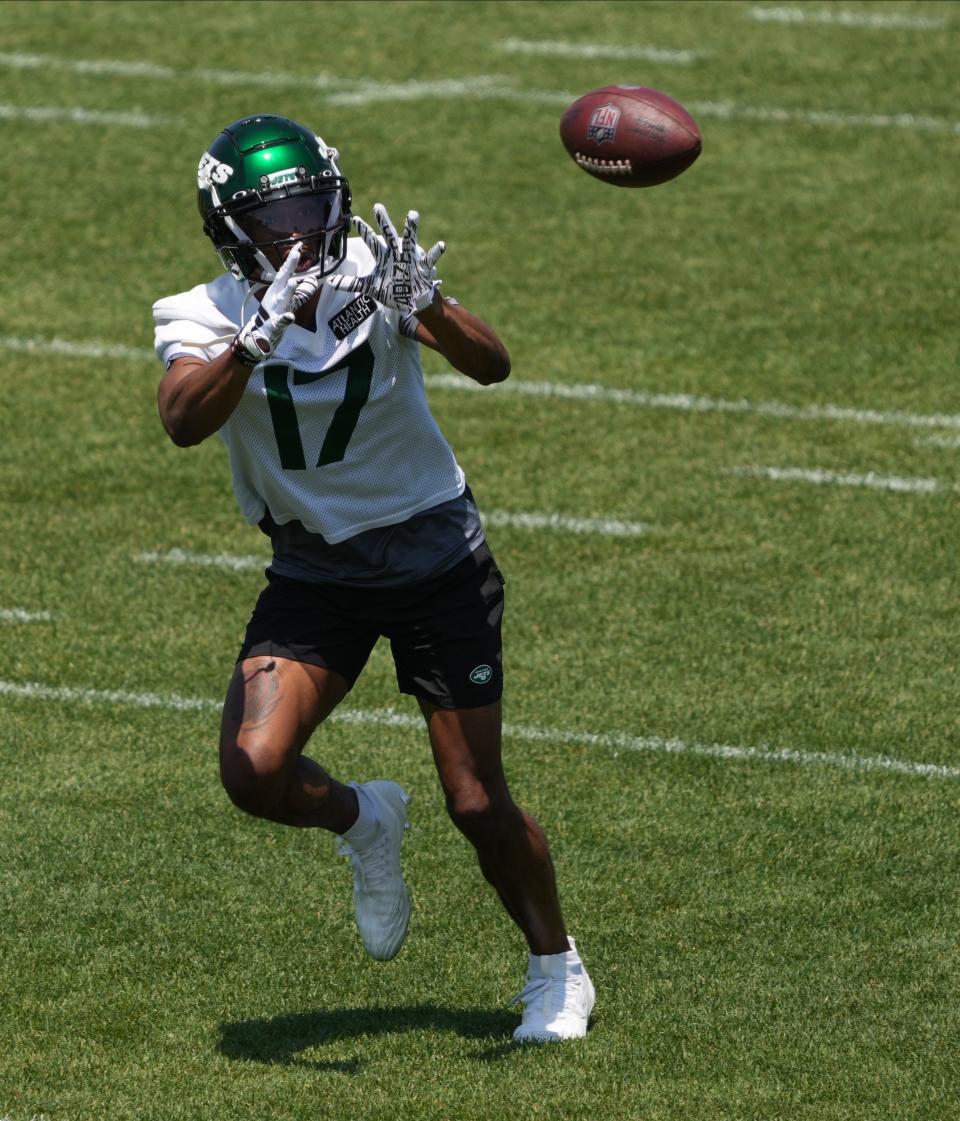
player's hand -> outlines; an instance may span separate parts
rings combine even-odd
[[[262,297],[258,311],[252,316],[236,335],[232,345],[233,352],[244,365],[254,366],[274,352],[287,327],[293,322],[296,310],[315,294],[321,284],[318,277],[310,277],[298,280],[295,275],[303,246],[298,242],[290,252]]]
[[[426,253],[417,244],[419,214],[414,211],[408,212],[402,238],[398,234],[385,207],[379,203],[374,206],[374,215],[380,230],[380,234],[360,218],[354,217],[357,230],[374,258],[374,266],[370,273],[357,278],[338,274],[325,278],[337,290],[365,293],[386,306],[398,310],[404,318],[429,306],[440,283],[436,274],[436,263],[445,248],[444,242],[439,242]]]
[[[436,264],[446,247],[443,241],[436,242],[428,252],[420,248],[418,241],[419,213],[411,210],[407,215],[401,245],[401,263],[409,278],[410,290],[410,313],[424,310],[433,302],[435,294],[441,283],[437,276]]]

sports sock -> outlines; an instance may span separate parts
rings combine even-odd
[[[573,939],[568,937],[570,949],[561,953],[550,955],[529,955],[530,964],[540,975],[554,977],[563,976],[575,966],[582,966],[582,962]]]
[[[357,820],[342,836],[343,840],[347,842],[355,851],[361,851],[368,847],[377,836],[379,823],[373,803],[369,796],[360,784],[350,783],[356,792],[359,806],[359,814]]]

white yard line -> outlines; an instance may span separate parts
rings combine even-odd
[[[122,112],[93,110],[73,106],[20,106],[0,103],[0,120],[13,121],[27,121],[33,123],[45,123],[68,122],[74,124],[129,127],[144,129],[179,123],[176,118],[154,115],[134,110]]]
[[[314,90],[322,94],[325,102],[338,105],[362,104],[377,101],[414,100],[435,97],[447,98],[485,96],[492,90],[495,96],[509,97],[515,91],[511,79],[493,75],[479,75],[460,78],[398,82],[382,82],[360,78],[345,79],[326,73],[299,76],[283,73],[234,71],[205,68],[178,68],[142,60],[96,59],[77,59],[21,52],[0,52],[0,68],[27,70],[50,70],[81,75],[121,77],[162,81],[191,81],[218,86],[253,88]],[[72,110],[49,110],[52,113]]]
[[[146,564],[156,564],[193,567],[207,567],[237,572],[255,570],[263,570],[270,562],[270,556],[221,554],[204,554],[174,548],[164,552],[148,551],[137,554],[133,557],[135,561]]]
[[[698,120],[710,119],[724,121],[749,121],[763,123],[810,125],[837,128],[903,129],[960,135],[960,122],[943,118],[903,111],[894,113],[869,113],[838,110],[792,108],[773,106],[752,106],[723,101],[684,99],[685,108]],[[578,93],[555,91],[523,90],[517,89],[508,98],[515,101],[566,106],[578,97]]]
[[[107,704],[178,711],[213,711],[222,709],[222,703],[201,698],[186,698],[173,694],[158,694],[147,692],[133,692],[121,690],[104,690],[46,685],[32,682],[24,683],[0,681],[0,695],[45,701],[88,704]]]
[[[510,80],[495,76],[480,75],[461,79],[441,79],[429,81],[412,81],[397,83],[367,81],[348,83],[346,89],[330,93],[323,99],[326,103],[339,106],[355,106],[373,103],[410,101],[428,98],[511,99],[515,91]]]
[[[858,12],[832,8],[816,10],[793,7],[754,7],[747,12],[748,17],[756,21],[786,24],[826,24],[836,26],[877,29],[897,29],[940,30],[947,26],[947,20],[940,18],[887,13]]]
[[[342,88],[344,81],[323,73],[312,76],[298,76],[280,73],[220,70],[207,68],[183,69],[142,60],[102,59],[77,59],[45,54],[3,51],[0,55],[0,67],[23,70],[52,70],[80,75],[107,76],[166,81],[190,79],[203,83],[224,86],[262,87],[284,89],[317,89]],[[347,81],[348,86],[356,83]]]
[[[527,530],[545,530],[611,537],[628,537],[644,535],[654,531],[654,527],[647,523],[593,518],[575,518],[553,513],[520,513],[495,510],[482,514],[483,522],[495,528],[513,528]]]
[[[556,513],[521,513],[502,511],[492,511],[481,515],[483,523],[494,528],[512,528],[535,531],[541,530],[607,537],[637,537],[653,532],[655,528],[647,523],[607,519],[567,517]],[[133,555],[136,562],[151,565],[164,565],[212,568],[237,572],[263,570],[270,562],[270,555],[208,554],[175,548],[165,551],[146,551]]]
[[[786,420],[847,422],[856,424],[924,428],[960,429],[960,414],[918,414],[897,410],[889,411],[828,405],[792,405],[779,402],[721,399],[688,394],[650,392],[615,388],[594,384],[570,384],[512,378],[494,389],[485,388],[458,374],[427,374],[425,380],[430,389],[543,397],[614,404],[649,409],[677,410],[682,412],[751,414]],[[0,351],[57,355],[72,359],[113,359],[146,362],[157,362],[153,349],[94,341],[79,342],[50,337],[0,336]]]
[[[792,108],[773,106],[753,106],[724,101],[684,99],[684,105],[695,118],[725,121],[749,121],[765,123],[810,125],[837,128],[907,129],[960,135],[960,122],[938,117],[904,111],[893,113],[869,113],[838,110]],[[524,103],[567,106],[584,92],[515,89],[501,91],[498,95],[513,101]]]
[[[702,743],[651,736],[639,736],[622,733],[595,733],[507,723],[503,730],[507,737],[522,740],[606,749],[616,754],[621,751],[706,757],[726,761],[781,763],[812,767],[828,767],[852,771],[887,772],[940,780],[960,779],[960,768],[905,760],[886,755],[870,756],[829,752],[814,752],[766,745],[750,746]],[[105,704],[177,711],[219,711],[223,705],[218,701],[177,695],[53,686],[32,682],[0,681],[0,695],[37,701],[85,704]],[[339,710],[329,718],[337,723],[423,729],[422,718],[387,710]]]
[[[47,611],[31,611],[21,608],[8,608],[6,609],[0,609],[0,621],[20,623],[43,622],[52,621],[53,615]]]
[[[822,126],[885,129],[903,129],[950,133],[960,136],[960,123],[943,118],[904,112],[879,114],[826,110],[817,110],[768,106],[764,107],[739,105],[734,103],[709,101],[691,101],[686,103],[686,107],[694,117],[724,120],[747,120],[765,123],[796,123]]]
[[[54,337],[33,336],[29,337],[17,336],[0,336],[0,349],[19,352],[53,355],[73,359],[116,359],[140,362],[158,361],[153,348],[139,347],[95,341],[78,342]]]
[[[930,446],[954,449],[960,448],[960,436],[931,436],[913,439],[914,446]]]
[[[960,414],[924,414],[822,405],[796,406],[778,402],[720,399],[687,394],[659,393],[620,389],[593,384],[567,384],[538,381],[524,381],[512,378],[498,387],[495,392],[619,404],[652,409],[666,409],[690,412],[714,412],[752,414],[790,420],[821,421],[844,421],[862,424],[916,427],[940,427],[960,429]],[[426,376],[428,386],[438,389],[482,392],[484,388],[469,380],[453,373]]]
[[[648,46],[612,45],[550,40],[527,40],[509,38],[496,43],[497,48],[505,53],[539,56],[584,59],[640,60],[659,63],[688,64],[696,61],[703,57],[702,53],[689,50],[666,49]]]
[[[113,59],[99,60],[89,60],[66,58],[53,55],[11,51],[1,51],[0,56],[0,67],[18,70],[58,70],[78,74],[121,76],[170,80],[178,75],[174,68],[141,60],[130,61]]]
[[[78,59],[21,52],[0,52],[0,67],[36,70],[58,70],[76,74],[103,75],[136,79],[190,80],[213,85],[314,90],[325,103],[346,106],[433,98],[498,99],[522,103],[567,106],[585,91],[524,89],[509,75],[485,74],[429,81],[388,82],[341,78],[325,73],[301,76],[268,72],[250,73],[209,69],[179,69],[142,60]],[[712,100],[684,102],[695,117],[732,121],[745,120],[762,122],[811,124],[819,126],[865,128],[899,128],[960,134],[960,122],[903,111],[895,113],[871,113],[746,105]],[[73,107],[32,107],[0,105],[0,119],[23,119],[38,122],[64,120],[87,124],[122,125],[144,128],[177,123],[176,118],[155,116],[135,111],[109,112]],[[603,48],[587,45],[548,43],[552,50],[637,50],[645,48]],[[677,56],[673,61],[679,61],[687,52],[663,52]],[[524,40],[506,40],[517,44]]]
[[[936,478],[908,478],[881,475],[871,472],[865,474],[839,473],[817,469],[750,465],[732,468],[725,473],[738,476],[790,482],[797,481],[823,485],[871,488],[901,493],[915,493],[930,494],[947,488]]]
[[[960,135],[960,122],[906,111],[894,113],[867,113],[836,110],[792,108],[773,106],[753,106],[714,100],[690,100],[683,103],[695,118],[725,121],[748,121],[762,123],[810,125],[833,128],[899,129]],[[507,77],[482,76],[448,82],[444,96],[478,100],[496,99],[522,103],[566,107],[584,92],[542,90],[518,88]],[[360,89],[343,91],[328,96],[325,100],[338,105],[357,105],[434,96],[430,83],[379,84],[370,82]]]

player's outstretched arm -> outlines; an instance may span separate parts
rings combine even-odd
[[[362,292],[400,313],[402,331],[442,354],[454,368],[483,385],[504,381],[510,372],[510,359],[504,344],[487,324],[457,303],[441,298],[436,266],[445,249],[445,242],[439,241],[428,250],[421,249],[418,242],[420,216],[416,210],[408,212],[401,237],[397,232],[385,207],[378,202],[373,210],[380,233],[356,216],[354,222],[374,261],[372,271],[362,276],[331,275],[325,281],[339,291]]]
[[[504,344],[489,325],[455,301],[444,299],[437,290],[431,305],[416,313],[417,326],[414,334],[418,341],[440,353],[455,368],[484,386],[504,381],[510,373],[511,365],[509,354]]]

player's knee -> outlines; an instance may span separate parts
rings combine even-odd
[[[222,784],[232,803],[242,811],[256,817],[269,817],[283,797],[282,774],[276,770],[255,767],[249,757],[240,752],[236,752],[222,758],[220,771]]]
[[[492,792],[480,785],[450,793],[447,799],[447,808],[450,818],[458,829],[476,845],[494,840],[504,829],[508,829],[519,816],[519,812],[508,795]]]

